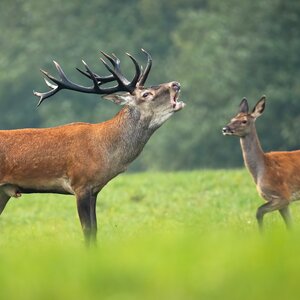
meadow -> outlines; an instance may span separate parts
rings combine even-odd
[[[106,186],[98,197],[97,209],[98,217],[98,246],[90,249],[85,248],[73,196],[47,195],[24,195],[20,198],[11,200],[0,218],[0,299],[50,299],[126,299],[295,299],[299,299],[300,257],[300,205],[296,202],[291,207],[294,220],[294,229],[288,233],[278,212],[265,216],[265,231],[263,235],[259,234],[255,218],[256,208],[264,202],[258,197],[252,180],[246,170],[237,170],[210,170],[170,173],[142,173],[121,175]]]

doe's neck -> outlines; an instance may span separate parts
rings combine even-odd
[[[260,176],[261,176],[264,170],[265,160],[265,155],[263,151],[259,140],[257,134],[256,130],[254,125],[253,125],[250,131],[250,133],[245,136],[240,138],[240,140],[244,161],[244,162],[246,166],[250,172],[256,184],[257,182]]]

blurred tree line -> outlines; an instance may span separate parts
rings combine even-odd
[[[139,49],[143,47],[153,55],[154,65],[147,84],[154,84],[175,80],[181,81],[182,87],[181,99],[187,103],[186,108],[171,118],[151,139],[143,153],[133,166],[132,170],[159,169],[169,170],[205,167],[231,167],[240,166],[242,162],[238,139],[221,136],[221,129],[236,112],[240,101],[245,95],[253,106],[262,94],[266,94],[268,101],[264,116],[257,122],[259,134],[264,149],[300,149],[300,130],[298,126],[300,119],[300,0],[271,0],[249,1],[228,0],[224,1],[210,0],[113,0],[68,1],[50,0],[1,0],[0,7],[1,46],[0,51],[0,129],[53,126],[77,121],[98,122],[111,118],[120,108],[96,96],[63,91],[36,110],[37,99],[32,95],[32,90],[45,91],[46,87],[39,72],[40,67],[56,74],[52,60],[60,62],[66,73],[76,82],[86,83],[74,68],[81,67],[82,58],[98,73],[104,73],[105,69],[99,61],[99,50],[113,52],[122,59],[123,70],[130,77],[133,71],[132,62],[123,54],[128,51],[142,62],[146,59]]]

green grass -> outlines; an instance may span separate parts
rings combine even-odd
[[[111,182],[99,195],[97,206],[99,230],[98,237],[98,247],[90,249],[85,248],[73,197],[52,195],[24,195],[18,199],[12,199],[0,218],[0,299],[114,299],[290,299],[299,299],[298,283],[300,275],[300,208],[297,202],[291,206],[295,225],[294,231],[287,233],[278,213],[268,214],[265,219],[266,230],[263,236],[259,235],[255,218],[256,208],[263,203],[257,194],[251,178],[245,170],[224,171],[220,170],[171,173],[151,173],[122,175]]]

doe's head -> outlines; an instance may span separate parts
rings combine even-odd
[[[254,107],[251,113],[249,113],[249,107],[247,99],[245,98],[241,101],[237,115],[231,119],[231,120],[222,130],[223,135],[232,135],[240,137],[244,137],[248,135],[253,127],[255,126],[255,122],[258,117],[262,114],[265,108],[266,101],[266,97],[262,96],[261,98]]]

